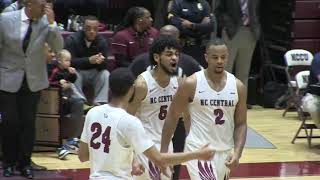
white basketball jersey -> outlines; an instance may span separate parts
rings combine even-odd
[[[154,142],[160,143],[162,131],[165,119],[170,105],[171,105],[172,99],[177,90],[178,86],[178,81],[176,76],[171,77],[168,85],[164,89],[159,85],[152,76],[151,71],[144,71],[141,75],[144,79],[147,85],[147,94],[136,114],[137,117],[141,120],[146,132]]]
[[[120,108],[116,108],[108,105],[101,105],[90,110],[86,118],[84,129],[82,133],[81,140],[88,143],[91,167],[90,179],[106,179],[110,180],[123,179],[133,179],[130,173],[132,168],[133,152],[137,150],[130,144],[123,145],[123,141],[128,141],[127,138],[128,134],[132,133],[146,135],[141,124],[137,118],[126,113],[126,111]],[[149,138],[141,137],[136,139],[140,147],[146,145],[143,149],[138,150],[142,152],[150,146],[151,141],[147,141]],[[136,132],[124,132],[126,129],[122,127],[135,125],[136,122],[142,128],[134,128]]]
[[[225,71],[227,74],[227,79],[225,87],[220,91],[218,92],[211,88],[208,83],[203,70],[196,73],[196,77],[197,81],[195,94],[193,102],[189,106],[190,109],[191,123],[190,131],[187,137],[186,141],[189,145],[194,146],[198,148],[208,143],[209,143],[218,151],[224,151],[233,148],[234,144],[233,131],[234,133],[234,118],[235,108],[237,104],[238,100],[238,95],[236,83],[236,78],[231,74]]]

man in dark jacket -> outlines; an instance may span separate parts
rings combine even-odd
[[[85,30],[81,30],[69,36],[66,40],[65,44],[65,48],[71,53],[72,57],[71,66],[77,69],[78,75],[75,85],[78,90],[83,97],[84,100],[86,100],[82,90],[83,86],[87,84],[91,84],[94,89],[94,96],[93,103],[96,105],[103,104],[108,102],[108,81],[109,73],[107,69],[108,64],[107,57],[108,49],[106,40],[102,36],[98,34],[98,28],[99,22],[97,18],[93,16],[89,16],[85,18],[84,29]]]

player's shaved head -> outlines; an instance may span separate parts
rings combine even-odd
[[[226,46],[226,44],[223,40],[219,38],[215,38],[215,39],[209,41],[206,46],[206,51],[208,54],[208,50],[212,47],[210,46]]]
[[[172,36],[178,39],[180,35],[180,32],[175,26],[171,25],[167,25],[163,26],[160,30],[160,35]]]

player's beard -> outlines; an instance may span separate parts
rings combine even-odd
[[[165,73],[170,76],[174,76],[178,75],[178,69],[176,66],[176,69],[172,72],[166,67],[163,65],[161,61],[160,62],[160,68],[162,68]]]
[[[224,71],[224,69],[220,70],[215,69],[215,73],[218,74],[222,74]]]

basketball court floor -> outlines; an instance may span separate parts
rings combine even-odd
[[[287,113],[286,117],[281,117],[283,110],[265,109],[255,105],[252,110],[248,110],[248,124],[251,130],[243,154],[240,166],[237,170],[232,173],[231,179],[246,180],[320,180],[320,139],[312,139],[313,148],[309,148],[306,139],[298,139],[294,145],[290,143],[301,122],[297,118],[297,113],[293,112]],[[47,167],[52,171],[36,173],[36,179],[44,179],[57,180],[68,179],[81,180],[88,179],[89,169],[89,163],[82,163],[78,160],[76,155],[69,155],[66,160],[59,160],[54,152],[48,152],[44,153],[33,153],[33,160],[39,164]],[[186,169],[182,168],[180,179],[189,179]],[[20,179],[19,175],[8,179]],[[320,134],[320,130],[316,130],[314,133]]]

